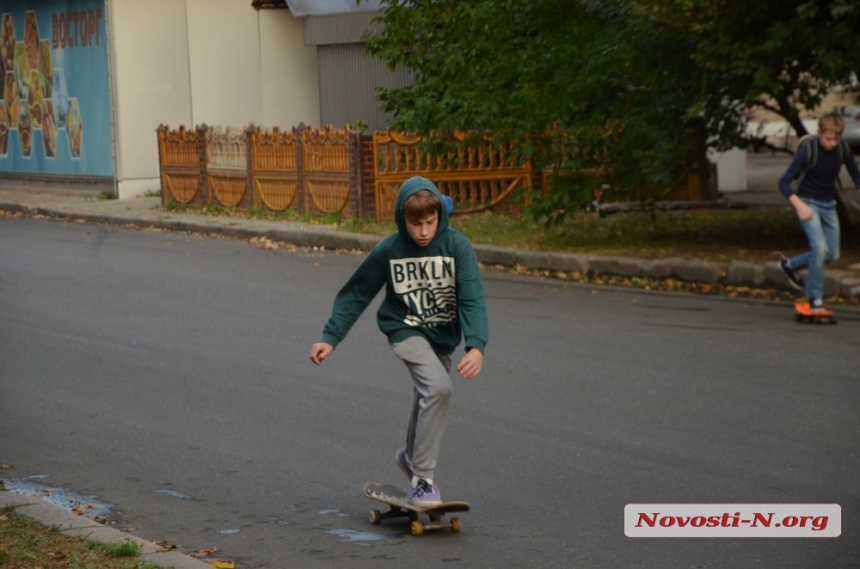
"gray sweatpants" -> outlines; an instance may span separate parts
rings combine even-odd
[[[449,374],[452,361],[450,355],[440,355],[434,351],[427,339],[421,336],[414,336],[402,341],[391,345],[392,350],[406,365],[411,375],[414,385],[411,411],[409,417],[406,444],[406,453],[411,462],[413,471],[420,478],[433,479],[453,391],[453,385]]]

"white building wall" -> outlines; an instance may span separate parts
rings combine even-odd
[[[279,126],[283,129],[288,129],[303,122],[308,125],[321,126],[319,71],[316,46],[304,46],[303,23],[301,18],[293,17],[289,10],[260,10],[259,14],[262,51],[262,76],[263,118],[260,124],[267,127]]]
[[[161,124],[176,128],[183,125],[191,129],[201,124],[244,127],[251,123],[288,129],[302,122],[313,125],[319,125],[319,83],[315,47],[304,47],[302,21],[287,10],[255,10],[243,0],[107,0],[111,40],[112,94],[115,112],[116,154],[119,199],[125,199],[160,189],[156,128]]]
[[[263,116],[261,89],[261,66],[258,12],[250,7],[250,3],[239,0],[185,0],[188,17],[188,51],[190,58],[190,67],[192,95],[192,117],[194,124],[201,124],[243,127],[252,122],[260,123]]]
[[[188,47],[185,2],[176,0],[107,0],[106,5],[108,16],[112,80],[111,87],[114,109],[115,147],[119,198],[132,197],[160,187],[156,130],[160,123],[174,127],[192,124],[191,87],[188,69]]]

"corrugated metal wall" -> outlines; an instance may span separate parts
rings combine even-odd
[[[304,18],[304,40],[306,45],[318,45],[352,43],[359,43],[365,31],[374,28],[378,24],[371,24],[372,20],[381,14],[377,12],[364,12],[362,13],[340,14],[325,16],[311,16]]]
[[[354,125],[360,121],[366,123],[371,130],[384,130],[389,126],[391,117],[383,112],[376,96],[376,87],[403,87],[412,83],[412,75],[404,71],[392,73],[386,70],[384,63],[367,54],[360,39],[378,13],[359,13],[305,18],[304,32],[306,45],[317,45],[320,85],[320,113],[322,124],[341,128],[347,124]]]
[[[368,124],[371,131],[387,129],[391,119],[380,109],[381,105],[376,98],[376,86],[389,87],[405,86],[411,83],[411,76],[403,71],[393,74],[384,69],[384,63],[366,54],[361,44],[336,45],[318,46],[318,57],[320,77],[320,114],[323,125],[342,127],[346,124],[354,125],[360,120]]]

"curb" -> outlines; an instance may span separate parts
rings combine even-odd
[[[187,569],[212,569],[211,565],[174,550],[165,549],[153,542],[142,539],[116,529],[105,526],[84,516],[77,515],[61,507],[50,503],[37,497],[0,490],[0,508],[9,506],[14,507],[16,512],[33,519],[48,527],[56,527],[60,533],[104,543],[117,544],[130,540],[141,546],[141,554],[136,559],[154,564],[162,568]]]
[[[675,279],[683,282],[758,288],[773,287],[789,291],[795,291],[775,260],[764,265],[738,261],[724,263],[676,258],[654,260],[630,257],[531,251],[489,245],[473,244],[480,263],[511,268],[520,266],[530,270],[653,279]],[[301,247],[369,251],[384,237],[331,230],[297,222],[258,220],[210,217],[181,213],[166,213],[148,207],[135,213],[132,205],[121,209],[126,202],[115,201],[100,205],[81,201],[87,207],[102,210],[115,209],[119,212],[85,212],[81,206],[50,207],[25,205],[18,203],[0,203],[0,209],[25,214],[101,224],[163,229],[200,234],[215,234],[241,239],[260,237],[289,243]],[[825,297],[860,298],[860,272],[829,269],[825,275]]]

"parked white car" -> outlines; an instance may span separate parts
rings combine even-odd
[[[846,141],[854,154],[860,154],[860,106],[847,106],[842,109],[841,113],[844,120],[845,126],[842,138]]]

